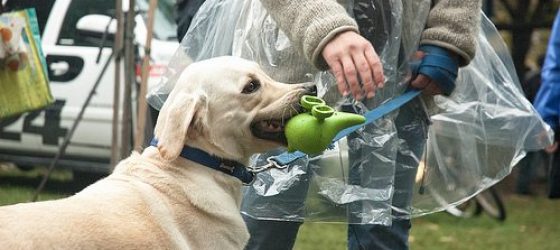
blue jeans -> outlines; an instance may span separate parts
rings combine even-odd
[[[401,166],[418,166],[417,160],[422,155],[425,143],[425,126],[405,126],[414,123],[426,123],[426,117],[417,99],[401,108],[395,121],[399,139],[405,140],[410,150],[416,158],[409,154],[404,154],[399,151],[396,158],[397,166],[395,174],[392,205],[401,208],[410,208],[417,167],[397,167]],[[406,218],[406,214],[401,214],[393,209],[393,215],[398,218],[392,219],[392,226],[369,224],[348,224],[348,249],[408,249],[408,239],[411,226],[410,220]],[[244,219],[251,235],[246,250],[283,250],[292,249],[300,226],[302,222],[258,220],[244,215]],[[305,192],[300,192],[301,204],[305,198]]]

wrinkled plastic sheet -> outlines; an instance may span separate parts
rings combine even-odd
[[[257,174],[255,183],[245,190],[241,212],[253,218],[269,220],[339,222],[389,225],[394,218],[408,218],[443,210],[461,203],[504,178],[528,150],[539,150],[552,142],[552,133],[522,94],[509,53],[493,24],[483,14],[476,56],[469,66],[460,69],[456,91],[449,97],[437,96],[433,99],[415,100],[398,111],[387,115],[335,144],[333,148],[318,156],[300,158],[285,169],[273,169]],[[169,65],[160,85],[147,97],[151,106],[160,109],[180,72],[192,62],[223,55],[233,55],[256,61],[275,80],[283,82],[315,82],[319,89],[319,95],[331,105],[343,110],[363,113],[371,110],[405,91],[409,74],[408,62],[415,50],[428,12],[430,1],[406,1],[372,0],[371,4],[381,17],[374,28],[379,36],[372,42],[383,63],[387,86],[378,91],[375,98],[364,103],[343,97],[338,93],[333,76],[328,72],[319,72],[294,50],[286,36],[257,1],[218,1],[208,0],[199,10],[179,48]],[[268,157],[283,153],[285,148],[252,157],[252,164],[263,165]],[[347,11],[362,7],[346,4]]]
[[[498,182],[509,174],[514,166],[525,156],[526,152],[539,150],[552,143],[553,133],[548,125],[543,122],[529,102],[524,97],[508,50],[494,26],[487,18],[483,17],[479,36],[477,53],[470,65],[460,71],[457,88],[454,94],[449,98],[438,96],[434,100],[441,112],[431,116],[431,125],[425,161],[426,167],[420,170],[417,176],[417,186],[425,186],[426,194],[415,194],[411,216],[417,216],[442,210],[450,206],[459,204]]]

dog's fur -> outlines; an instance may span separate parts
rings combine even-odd
[[[119,163],[112,174],[71,197],[59,200],[13,205],[0,208],[0,248],[9,249],[242,249],[250,236],[239,213],[242,183],[238,179],[180,157],[180,152],[184,145],[198,148],[222,158],[248,164],[249,156],[278,146],[282,144],[272,139],[259,139],[254,132],[254,127],[278,133],[278,126],[265,126],[258,122],[269,119],[283,120],[294,114],[293,110],[302,95],[307,93],[309,88],[303,84],[283,84],[274,81],[259,69],[258,64],[233,57],[220,57],[192,64],[183,71],[161,110],[155,130],[159,142],[157,147],[148,147],[140,154],[136,153]]]

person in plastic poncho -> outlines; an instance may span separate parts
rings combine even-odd
[[[318,69],[323,70],[329,69],[335,75],[339,92],[344,95],[351,95],[357,100],[366,100],[374,96],[377,89],[393,83],[384,83],[383,69],[375,46],[376,32],[372,25],[378,17],[372,16],[375,11],[371,1],[354,0],[353,8],[355,19],[349,16],[344,8],[335,1],[302,0],[296,1],[261,0],[264,7],[301,54]],[[467,65],[475,55],[481,0],[434,0],[431,4],[426,26],[421,35],[420,44],[417,55],[421,60],[417,75],[411,80],[410,85],[415,88],[422,89],[426,95],[442,94],[449,95],[453,89],[459,67]],[[348,231],[348,249],[408,249],[408,235],[411,224],[409,219],[393,219],[391,226],[368,224],[350,224]],[[292,249],[300,223],[296,222],[257,220],[244,215],[251,237],[246,249]],[[395,120],[399,140],[405,140],[415,156],[421,156],[425,142],[425,131],[406,130],[409,123],[426,123],[426,115],[418,101],[414,101],[401,108]],[[410,206],[416,168],[402,166],[417,166],[417,160],[398,152],[395,160],[396,168],[392,203],[394,207],[405,208]],[[393,214],[402,213],[407,211],[393,211]],[[256,204],[249,203],[242,206],[252,206]]]
[[[555,132],[555,143],[544,150],[551,154],[554,154],[549,179],[549,198],[560,198],[560,150],[558,150],[558,144],[560,140],[559,131],[560,133],[560,11],[557,15],[553,25],[552,30],[541,75],[541,86],[534,101],[534,105],[536,109],[542,117],[544,121],[548,123]]]

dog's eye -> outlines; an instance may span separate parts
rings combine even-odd
[[[252,80],[246,85],[245,86],[242,91],[243,94],[248,94],[252,93],[256,91],[260,88],[261,84],[258,80]]]

